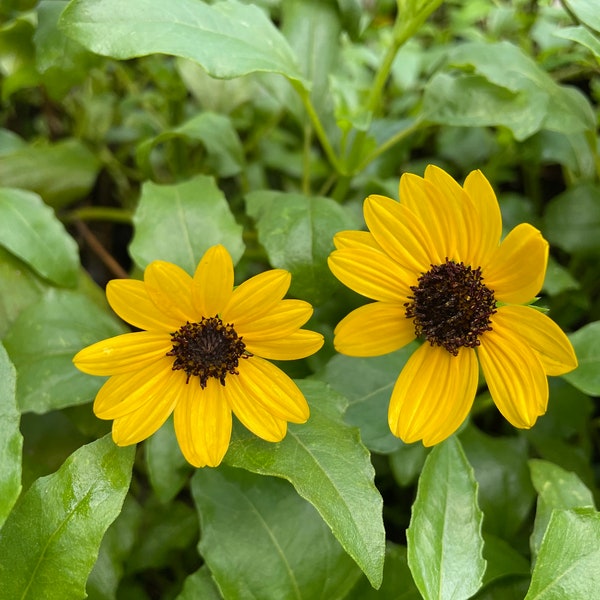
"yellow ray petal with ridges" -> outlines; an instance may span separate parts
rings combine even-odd
[[[539,311],[527,306],[505,306],[498,309],[496,314],[492,316],[492,328],[499,322],[501,329],[510,329],[537,352],[547,375],[558,376],[574,370],[578,365],[576,356],[572,345],[568,338],[558,325],[547,316]]]
[[[272,360],[294,360],[307,357],[318,351],[322,346],[324,341],[323,337],[320,333],[308,330],[301,329],[281,339],[263,340],[260,335],[245,335],[243,340],[246,345],[246,350],[257,356]]]
[[[251,336],[256,339],[264,341],[282,338],[296,331],[309,320],[313,312],[312,306],[308,303],[301,300],[290,299],[280,301],[266,316],[251,322],[244,323],[243,327],[236,327],[236,331],[241,337]]]
[[[405,317],[405,306],[397,303],[390,303],[376,302],[357,308],[339,322],[335,329],[334,345],[336,350],[341,353],[350,356],[362,357],[383,355],[401,348],[415,339],[414,323]]]
[[[502,218],[498,202],[494,191],[489,182],[480,170],[470,172],[465,181],[463,187],[468,194],[472,201],[476,218],[473,229],[480,232],[480,245],[475,250],[477,254],[472,258],[478,263],[473,265],[484,267],[488,264],[492,254],[497,247],[502,234]]]
[[[333,238],[335,249],[341,249],[351,247],[359,247],[364,246],[376,249],[376,250],[383,251],[370,232],[364,231],[356,231],[350,230],[336,233]]]
[[[196,379],[190,381],[175,408],[174,419],[174,426],[179,445],[183,454],[190,464],[199,467],[208,466],[215,467],[219,465],[227,451],[230,441],[232,425],[231,409],[226,399],[223,386],[215,379],[209,379],[206,388],[201,389]]]
[[[255,401],[253,396],[246,393],[246,388],[241,383],[240,377],[230,376],[227,380],[225,388],[225,395],[232,410],[236,416],[244,426],[260,438],[270,442],[276,442],[280,441],[285,437],[287,430],[287,422],[283,419],[277,418]]]
[[[487,287],[493,290],[497,301],[510,304],[523,304],[529,302],[537,295],[541,288],[545,277],[548,255],[548,244],[539,231],[531,225],[524,223],[515,227],[506,237],[493,254],[488,266],[482,272],[484,283]]]
[[[379,301],[404,303],[411,294],[410,285],[417,285],[418,275],[402,267],[396,262],[383,253],[371,248],[364,247],[360,248],[350,248],[332,251],[328,259],[328,265],[334,276],[351,289],[362,295]]]
[[[426,343],[413,353],[401,372],[393,390],[388,413],[389,425],[392,433],[407,443],[422,440],[424,445],[429,446],[439,443],[454,433],[465,419],[471,408],[476,393],[478,378],[478,370],[477,359],[473,350],[468,348],[462,348],[457,356],[453,356],[443,348],[431,346]]]
[[[388,255],[401,266],[418,274],[427,271],[432,263],[439,264],[441,254],[437,253],[423,224],[413,213],[400,203],[384,196],[371,195],[365,200],[363,210],[366,223],[375,240]],[[444,258],[442,253],[441,260]]]
[[[221,312],[230,300],[232,294],[234,281],[234,271],[232,259],[225,247],[219,244],[208,249],[197,266],[192,283],[192,292],[193,304],[200,315],[208,318],[215,316]]]
[[[181,381],[185,382],[185,374],[181,371],[172,371],[173,358],[164,356],[145,368],[138,371],[112,376],[102,387],[99,391],[94,402],[93,409],[96,416],[102,419],[115,419],[138,409],[147,403],[153,402],[156,397],[169,392],[171,387]]]
[[[224,322],[231,323],[242,329],[244,325],[267,315],[271,309],[279,303],[288,291],[291,281],[291,273],[281,269],[273,269],[254,276],[244,282],[235,289],[227,305],[222,312],[222,318]]]
[[[160,310],[152,301],[148,293],[145,284],[141,281],[124,279],[110,280],[106,288],[106,294],[108,302],[117,315],[130,324],[140,329],[172,332],[177,330],[182,325],[181,320]]]
[[[83,372],[93,375],[116,375],[142,369],[158,361],[173,348],[168,334],[161,332],[148,332],[144,331],[119,335],[96,343],[85,348],[76,354],[73,360],[76,367]]]
[[[538,417],[546,412],[548,397],[548,384],[544,368],[538,354],[515,333],[514,323],[507,324],[501,319],[495,321],[493,330],[482,335],[477,352],[491,396],[502,415],[514,426],[520,428],[529,428],[534,425]]]
[[[194,322],[199,321],[201,316],[192,304],[192,277],[175,264],[163,261],[154,261],[146,267],[144,274],[144,280],[149,296],[158,308],[175,319],[179,319],[182,326],[187,321]]]
[[[254,401],[272,415],[283,420],[296,423],[304,423],[309,417],[309,408],[303,394],[290,377],[273,364],[258,357],[253,357],[240,361],[238,382],[246,397],[252,397]],[[228,385],[231,377],[227,378],[226,385]]]

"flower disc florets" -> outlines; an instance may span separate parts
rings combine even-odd
[[[472,348],[480,345],[479,336],[485,332],[492,330],[490,316],[496,312],[494,292],[484,285],[480,269],[446,259],[445,263],[438,265],[432,265],[430,270],[419,277],[417,286],[411,286],[414,295],[408,298],[412,301],[406,303],[406,317],[414,319],[415,333],[417,337],[422,336],[433,346],[442,346],[455,357],[460,347]]]
[[[235,331],[232,324],[224,324],[219,316],[207,318],[203,317],[200,322],[188,322],[172,334],[173,349],[166,356],[175,356],[172,370],[184,370],[187,375],[186,384],[192,375],[199,377],[201,388],[205,389],[209,377],[213,377],[219,380],[221,385],[225,385],[225,378],[227,374],[239,374],[237,369],[240,358],[246,358],[251,355],[245,349],[245,344]]]

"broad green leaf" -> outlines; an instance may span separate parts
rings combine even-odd
[[[299,494],[314,506],[348,554],[353,558],[377,589],[381,583],[384,558],[385,536],[382,518],[382,498],[373,484],[374,472],[367,449],[361,444],[357,429],[350,427],[343,422],[345,400],[319,381],[298,381],[299,385],[311,408],[311,417],[306,425],[290,425],[287,435],[281,443],[273,444],[261,440],[242,428],[237,429],[225,459],[226,464],[243,468],[256,473],[284,478],[291,482]]]
[[[531,584],[525,600],[542,600],[591,599],[597,597],[600,586],[600,514],[590,509],[577,509],[575,510],[555,510],[551,515],[547,530],[542,542],[535,567],[532,574]]]
[[[150,158],[152,150],[158,145],[170,140],[179,138],[188,141],[200,141],[205,147],[208,154],[206,160],[208,165],[218,176],[227,177],[239,174],[244,164],[243,148],[238,135],[230,119],[222,115],[205,111],[179,126],[173,129],[165,131],[153,138],[145,141],[138,146],[136,156],[138,162],[143,170],[147,173],[151,173]]]
[[[527,559],[504,540],[491,534],[484,534],[485,544],[483,550],[483,556],[486,561],[487,566],[483,580],[483,585],[486,586],[495,581],[508,577],[512,577],[516,575],[523,576],[529,576],[530,572],[530,563]],[[488,513],[484,513],[487,519]]]
[[[76,0],[71,2],[61,17],[60,25],[65,33],[96,53],[119,59],[125,59],[153,54],[169,54],[197,61],[211,76],[219,78],[232,78],[258,71],[279,73],[306,86],[299,72],[293,53],[285,39],[274,25],[258,7],[230,0],[209,4],[192,0],[181,0],[166,4],[161,0]]]
[[[339,354],[332,357],[317,377],[327,383],[335,390],[346,397],[350,402],[344,418],[348,423],[360,429],[362,442],[372,451],[387,454],[395,451],[402,446],[402,442],[391,434],[387,417],[389,402],[394,384],[406,362],[416,347],[414,343],[398,351],[384,356],[364,358],[350,357]]]
[[[35,192],[41,196],[46,203],[56,208],[62,207],[76,200],[84,198],[92,188],[100,168],[100,162],[81,141],[69,139],[53,144],[34,146],[27,146],[12,153],[0,156],[0,181],[4,187],[21,188]]]
[[[579,26],[571,27],[560,29],[556,32],[556,35],[563,38],[577,42],[587,48],[598,58],[600,58],[600,39],[591,32],[587,27],[581,25]]]
[[[175,263],[193,275],[199,261],[208,248],[221,242],[228,250],[236,263],[243,253],[242,228],[236,221],[223,194],[218,188],[211,177],[200,175],[185,182],[172,185],[158,185],[147,181],[143,186],[140,200],[134,217],[135,233],[129,249],[131,255],[140,267],[145,268],[151,261],[159,259]]]
[[[84,598],[86,580],[95,561],[102,538],[106,530],[118,515],[129,486],[135,448],[119,448],[107,436],[77,450],[56,473],[39,479],[26,493],[6,521],[0,536],[0,599],[49,600]]]
[[[0,342],[0,527],[1,527],[18,497],[21,490],[21,462],[23,438],[19,429],[20,416],[16,401],[16,373],[2,344]]]
[[[394,452],[389,455],[390,467],[395,480],[401,487],[408,487],[416,482],[421,472],[428,454],[430,450],[421,444],[403,444]]]
[[[452,437],[433,449],[427,459],[420,478],[416,498],[413,505],[410,525],[407,531],[408,563],[415,582],[425,600],[457,600],[469,598],[480,588],[487,563],[482,557],[483,541],[481,530],[483,515],[477,504],[477,484],[473,472],[457,438]]]
[[[215,583],[207,566],[205,565],[187,577],[182,590],[175,600],[222,600],[222,597]]]
[[[79,292],[55,290],[49,290],[40,300],[21,312],[6,336],[4,344],[19,374],[17,386],[17,399],[21,411],[44,412],[91,401],[106,378],[89,376],[78,371],[72,363],[73,356],[84,347],[97,341],[123,333],[126,329],[118,320]]]
[[[219,470],[205,469],[198,470],[192,480],[192,494],[200,516],[202,535],[198,548],[225,598],[277,600],[281,598],[316,600],[342,600],[361,573],[338,543],[311,504],[302,499],[287,482],[271,477],[263,477],[241,470],[222,466]]]
[[[600,33],[600,16],[598,12],[598,6],[595,0],[565,0],[564,4],[577,18],[580,22],[599,33]]]
[[[555,198],[547,205],[544,223],[544,233],[550,243],[559,247],[568,252],[600,253],[600,186],[590,183],[585,183],[571,187]]]
[[[473,600],[521,600],[526,596],[530,581],[530,576],[518,576],[499,579],[488,585],[476,595],[473,598]]]
[[[33,270],[56,284],[67,287],[75,287],[78,278],[79,262],[77,246],[75,242],[55,216],[52,210],[35,194],[20,189],[0,188],[0,244],[29,265]]]
[[[589,395],[596,396],[600,395],[600,320],[586,325],[570,336],[571,341],[575,350],[578,360],[579,365],[577,369],[563,376],[567,381],[580,390]]]
[[[565,509],[595,507],[593,496],[589,489],[583,484],[576,474],[567,471],[556,465],[549,462],[533,458],[529,463],[533,485],[538,493],[538,498],[534,530],[531,536],[530,542],[532,553],[535,557],[538,553],[552,513],[556,509]]]
[[[246,201],[248,214],[256,221],[259,240],[266,250],[272,267],[287,269],[292,273],[291,294],[315,304],[320,304],[330,297],[339,284],[327,267],[327,257],[334,248],[332,239],[334,234],[342,230],[355,228],[359,225],[353,214],[329,198],[274,191],[258,191],[247,194]]]
[[[39,76],[36,70],[33,44],[32,39],[34,28],[33,24],[26,14],[7,22],[0,21],[0,56],[8,58],[2,61],[2,100],[7,100],[14,93],[22,89],[36,86],[39,82]]]

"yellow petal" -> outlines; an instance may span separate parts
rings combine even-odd
[[[249,335],[245,336],[243,341],[246,345],[246,349],[256,356],[272,360],[294,360],[306,357],[311,355],[318,351],[322,346],[324,341],[323,336],[319,333],[308,330],[301,329],[283,338],[268,340],[263,340],[260,335],[253,336]]]
[[[225,397],[224,387],[215,379],[209,379],[206,388],[202,389],[195,378],[186,387],[175,409],[174,418],[175,432],[182,452],[188,462],[197,467],[209,466],[215,467],[220,464],[229,446],[232,426],[231,409]]]
[[[112,376],[100,389],[95,399],[93,408],[96,416],[102,419],[115,419],[138,409],[145,404],[152,403],[159,397],[170,392],[171,387],[185,381],[185,374],[181,371],[173,371],[172,366],[174,360],[170,357],[163,357],[145,368],[135,372]]]
[[[364,201],[364,214],[365,220],[374,238],[384,251],[401,266],[418,274],[426,272],[432,263],[437,265],[440,261],[439,256],[435,251],[428,234],[420,220],[402,204],[386,197],[371,195]]]
[[[236,326],[236,331],[238,335],[244,337],[251,336],[259,340],[271,340],[285,337],[299,329],[311,316],[313,312],[312,306],[308,303],[300,300],[295,300],[290,299],[280,301],[266,316],[251,322],[244,323],[243,326]]]
[[[106,290],[107,300],[112,308],[123,320],[140,329],[174,332],[183,324],[181,320],[161,311],[151,300],[144,283],[136,280],[119,279],[109,281]]]
[[[514,228],[506,237],[493,254],[488,265],[483,270],[484,284],[494,291],[495,299],[501,302],[511,304],[521,304],[531,301],[541,289],[545,276],[548,254],[548,244],[539,231],[531,225],[524,223]]]
[[[492,328],[499,322],[502,329],[512,328],[513,332],[521,337],[525,343],[532,347],[538,354],[547,375],[556,376],[570,372],[577,367],[577,359],[570,341],[560,327],[547,316],[531,307],[523,306],[505,306],[498,309],[497,313],[492,316]]]
[[[127,333],[98,342],[78,352],[73,359],[74,364],[79,370],[92,375],[115,375],[140,370],[158,361],[168,353],[172,348],[170,337],[167,333],[149,332],[144,332]]]
[[[348,248],[334,251],[328,258],[328,265],[334,276],[349,288],[366,297],[385,302],[396,302],[402,304],[407,301],[407,297],[412,294],[409,286],[417,284],[418,275],[405,269],[382,252],[366,247],[359,248]]]
[[[364,246],[373,248],[377,250],[381,251],[381,247],[379,246],[370,232],[350,230],[351,231],[344,231],[336,233],[333,239],[336,249],[340,249],[350,247]]]
[[[290,273],[281,269],[272,269],[252,277],[240,285],[234,290],[228,303],[222,312],[222,319],[227,323],[231,323],[243,330],[245,325],[268,314],[271,309],[279,303],[288,291],[291,281]]]
[[[233,412],[243,425],[257,436],[267,441],[274,442],[280,441],[285,437],[287,430],[287,424],[286,420],[275,417],[268,411],[255,401],[255,396],[247,394],[245,386],[242,386],[239,377],[231,376],[226,379],[225,394],[228,402]]]
[[[388,414],[389,425],[392,433],[408,444],[422,439],[424,445],[429,446],[439,443],[454,433],[466,418],[474,400],[478,379],[478,370],[477,359],[473,350],[468,348],[461,348],[457,357],[440,347],[433,347],[426,343],[413,353],[400,374],[393,391]]]
[[[192,303],[192,278],[182,269],[176,265],[165,261],[154,261],[147,266],[144,275],[144,282],[150,298],[159,309],[174,319],[179,320],[182,326],[186,321],[195,322],[199,321],[201,316]]]
[[[234,271],[232,259],[225,247],[219,244],[208,249],[199,263],[193,278],[192,289],[193,302],[199,314],[205,317],[213,317],[220,313],[230,300],[232,294],[234,281]]]
[[[534,425],[538,417],[546,411],[548,398],[548,385],[544,368],[538,354],[524,342],[514,331],[514,323],[504,323],[505,319],[494,319],[494,329],[480,337],[481,345],[476,349],[490,393],[496,405],[504,417],[514,426],[520,428],[529,428]]]
[[[271,363],[258,357],[253,357],[239,362],[239,376],[228,376],[225,386],[229,385],[230,379],[235,378],[245,397],[254,401],[272,415],[280,419],[296,423],[305,423],[309,416],[309,407],[301,391],[288,375]]]
[[[405,306],[395,303],[374,302],[358,308],[346,316],[335,328],[334,346],[337,351],[348,356],[377,356],[395,351],[415,339],[414,323],[405,317]]]

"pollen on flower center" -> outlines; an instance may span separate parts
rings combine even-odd
[[[430,270],[419,277],[417,286],[410,286],[414,295],[409,297],[410,302],[405,303],[405,316],[414,320],[415,333],[417,337],[423,336],[430,344],[444,347],[447,351],[456,356],[460,347],[474,347],[480,345],[479,336],[485,332],[492,330],[490,316],[496,312],[494,292],[484,285],[480,267],[474,268],[447,259],[443,264],[432,266]]]
[[[170,336],[174,346],[167,356],[175,356],[172,370],[184,370],[187,375],[186,384],[193,375],[199,377],[201,388],[205,388],[210,377],[217,378],[223,386],[227,374],[238,375],[237,369],[240,358],[247,358],[252,355],[245,350],[245,344],[237,334],[232,324],[224,324],[220,317],[216,316],[211,318],[202,317],[201,321],[192,323],[188,322]]]

